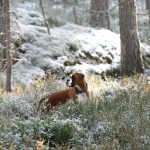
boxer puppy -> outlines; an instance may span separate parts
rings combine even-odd
[[[50,109],[59,105],[62,104],[66,103],[68,100],[72,100],[76,102],[76,98],[77,99],[79,94],[81,93],[85,93],[88,99],[89,97],[89,95],[87,83],[86,83],[84,74],[77,72],[73,74],[71,78],[71,84],[69,85],[70,80],[67,80],[66,85],[70,87],[69,88],[65,90],[55,93],[48,95],[42,98],[39,102],[38,110],[39,110],[41,103],[45,101],[47,110],[49,111]]]

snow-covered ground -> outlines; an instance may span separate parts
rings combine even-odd
[[[111,71],[119,68],[120,64],[120,35],[104,29],[98,30],[88,27],[78,26],[80,25],[69,24],[59,27],[51,28],[51,35],[48,35],[46,27],[44,27],[44,22],[42,14],[40,9],[38,5],[33,1],[18,1],[18,3],[12,3],[12,9],[15,15],[13,15],[12,20],[12,29],[11,27],[12,38],[14,42],[17,42],[19,36],[20,41],[19,48],[18,46],[20,59],[26,59],[26,61],[17,62],[13,67],[13,80],[25,84],[30,84],[35,80],[44,77],[45,71],[49,71],[53,73],[57,73],[61,74],[70,72],[73,70],[81,70],[84,72],[90,72],[100,74],[107,71]],[[145,44],[141,44],[143,54],[144,58],[150,62],[149,58],[150,54],[150,47]]]

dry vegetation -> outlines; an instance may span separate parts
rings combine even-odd
[[[91,96],[90,101],[83,101],[76,104],[70,102],[48,113],[49,114],[36,112],[37,102],[41,96],[49,92],[57,91],[65,87],[52,76],[47,82],[40,81],[29,87],[23,87],[17,86],[11,94],[7,94],[0,89],[0,149],[9,149],[13,150],[22,149],[29,149],[46,150],[50,146],[56,149],[68,149],[81,150],[85,149],[90,150],[102,149],[100,150],[119,149],[148,150],[150,146],[150,131],[149,127],[150,121],[150,85],[148,77],[141,75],[137,75],[129,78],[118,79],[110,78],[106,81],[102,81],[99,76],[88,76],[88,83]]]

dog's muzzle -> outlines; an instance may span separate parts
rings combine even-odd
[[[73,79],[67,79],[66,84],[68,87],[74,87],[72,80]]]

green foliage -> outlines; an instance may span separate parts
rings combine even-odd
[[[66,123],[60,122],[59,121],[57,122],[54,123],[54,121],[50,126],[45,128],[41,135],[42,139],[43,139],[47,142],[46,143],[50,142],[48,143],[54,143],[58,145],[64,145],[68,144],[70,139],[72,139],[73,136],[75,132],[75,128],[73,124],[74,123],[64,122]]]

